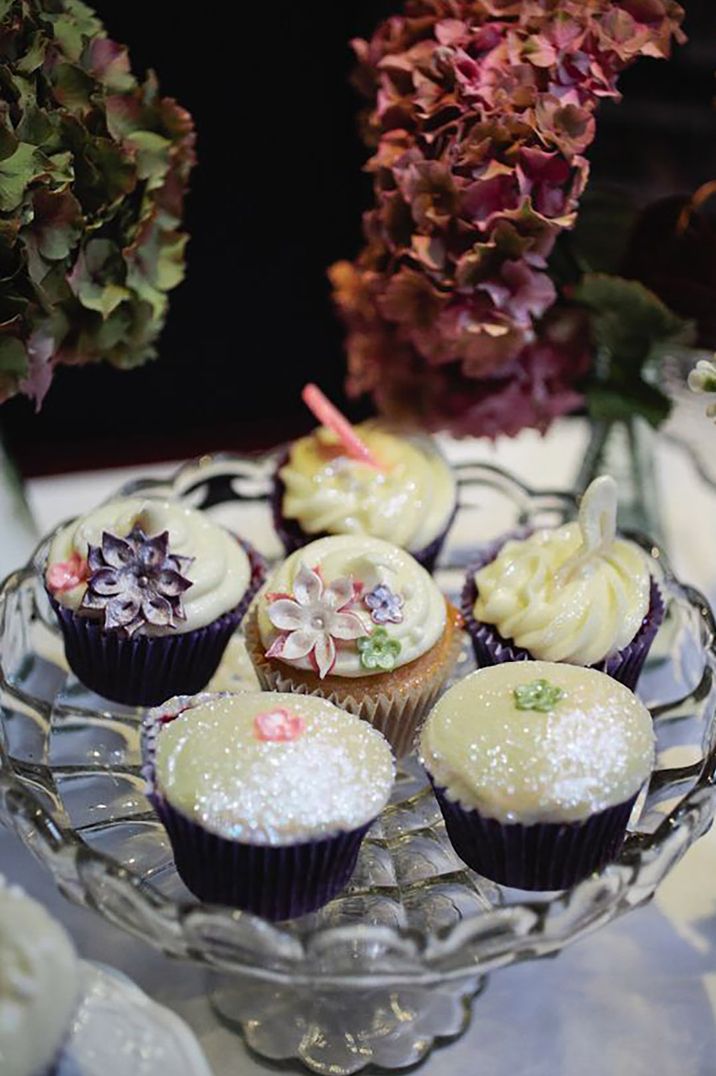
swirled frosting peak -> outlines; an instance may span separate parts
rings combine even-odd
[[[591,666],[620,651],[634,639],[648,610],[650,598],[650,575],[645,555],[637,545],[616,535],[617,488],[612,478],[605,476],[596,479],[584,494],[577,521],[552,530],[542,529],[524,539],[507,541],[495,559],[475,574],[477,597],[473,612],[478,621],[496,626],[502,637],[527,650],[536,659]]]
[[[133,497],[114,499],[61,529],[55,536],[49,551],[46,573],[47,587],[60,604],[103,622],[106,628],[132,634],[156,635],[188,632],[207,625],[239,604],[252,578],[249,557],[235,537],[200,511],[175,501]]]
[[[380,539],[344,535],[322,538],[295,552],[274,571],[258,603],[258,627],[266,655],[298,668],[316,672],[321,679],[328,675],[357,677],[389,671],[417,659],[434,646],[444,633],[447,617],[445,599],[428,573],[409,553]]]
[[[380,469],[348,457],[334,434],[322,427],[293,444],[287,461],[279,473],[285,488],[282,509],[285,518],[296,520],[307,535],[332,534],[367,535],[389,540],[406,549],[419,551],[433,541],[447,526],[455,505],[456,485],[450,469],[429,438],[402,438],[367,423],[356,428],[361,439],[382,465]]]

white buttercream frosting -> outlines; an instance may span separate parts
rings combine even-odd
[[[176,501],[133,497],[112,500],[66,526],[54,538],[48,554],[48,570],[54,565],[68,562],[73,555],[86,559],[89,546],[101,546],[104,531],[125,538],[136,524],[150,537],[169,531],[169,553],[194,558],[183,573],[193,585],[181,595],[186,618],[171,629],[172,633],[188,632],[206,626],[239,604],[250,582],[251,568],[248,556],[234,535],[214,522],[205,513]],[[66,607],[77,609],[81,603],[87,584],[81,583],[70,590],[55,592],[56,600]],[[166,630],[147,625],[139,631],[148,634],[163,634]]]
[[[63,928],[51,918],[41,905],[27,897],[19,888],[8,886],[0,876],[0,1073],[4,1076],[37,1076],[47,1070],[58,1052],[69,1027],[78,998],[79,986],[78,962],[72,943]]]
[[[446,789],[449,798],[498,821],[525,823],[577,821],[630,800],[650,776],[654,759],[654,735],[650,713],[630,690],[599,671],[564,664],[526,661],[501,664],[475,672],[452,687],[437,703],[424,725],[420,742],[420,757],[438,786]],[[546,711],[519,708],[515,690],[545,680],[556,700]]]
[[[160,728],[156,743],[156,787],[175,808],[210,831],[227,838],[259,844],[282,845],[353,830],[375,819],[389,800],[394,778],[392,751],[383,736],[368,723],[319,698],[295,694],[255,692],[231,696],[198,697],[197,704]],[[165,708],[158,707],[153,714],[161,714]]]
[[[443,635],[447,618],[445,599],[428,572],[401,548],[376,538],[353,536],[331,536],[314,542],[292,554],[272,574],[259,600],[258,609],[258,625],[262,644],[268,652],[286,632],[271,619],[288,628],[290,622],[277,616],[273,604],[277,596],[286,595],[292,600],[297,596],[304,600],[300,584],[307,571],[317,570],[324,587],[324,594],[319,596],[315,608],[318,618],[323,618],[326,593],[338,581],[348,581],[359,587],[359,593],[365,596],[380,586],[385,587],[400,601],[399,621],[376,622],[364,600],[359,596],[345,608],[352,617],[357,617],[364,626],[363,636],[385,632],[388,643],[396,652],[392,658],[392,668],[408,664],[429,651]],[[335,636],[335,660],[330,670],[331,676],[358,677],[385,671],[385,667],[367,668],[359,648],[359,632],[339,628],[342,637]],[[296,668],[316,671],[315,650],[303,656],[292,656],[296,648],[291,640],[284,653],[275,652],[271,655]],[[327,598],[335,604],[335,600],[330,592]],[[331,631],[332,625],[329,620],[326,627]]]
[[[607,476],[597,479],[584,494],[577,521],[552,530],[543,529],[522,540],[508,540],[494,560],[474,574],[478,593],[473,612],[478,621],[495,625],[503,638],[509,639],[538,659],[584,665],[596,664],[627,646],[635,637],[649,608],[651,583],[646,554],[634,543],[616,536],[616,484]]]
[[[305,534],[352,534],[379,537],[413,551],[422,550],[445,530],[453,511],[456,500],[456,482],[448,465],[429,437],[400,437],[379,428],[373,422],[356,426],[356,432],[383,466],[380,470],[347,457],[334,434],[322,427],[292,445],[288,460],[279,473],[285,487],[282,508],[285,518],[297,520]]]

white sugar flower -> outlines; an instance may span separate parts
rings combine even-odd
[[[290,661],[312,656],[321,680],[332,670],[336,659],[336,640],[355,640],[369,633],[357,612],[347,611],[347,607],[354,599],[356,594],[353,582],[348,578],[338,578],[326,587],[319,573],[302,563],[295,577],[292,596],[277,595],[267,608],[268,619],[281,633],[266,653],[267,657],[279,656]]]
[[[697,393],[707,393],[716,392],[716,363],[706,360],[699,360],[696,366],[688,375],[688,384],[690,389]]]

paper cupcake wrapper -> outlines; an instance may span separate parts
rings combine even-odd
[[[525,825],[514,823],[503,823],[483,815],[478,810],[469,810],[447,798],[445,789],[433,786],[444,819],[449,838],[458,856],[477,873],[505,886],[534,891],[565,890],[617,859],[637,795],[627,802],[604,810],[582,821]]]
[[[316,675],[315,684],[309,685],[294,677],[290,666],[271,662],[266,658],[259,634],[255,611],[247,622],[245,629],[246,647],[262,689],[268,691],[297,693],[311,695],[322,698],[370,723],[387,739],[398,759],[412,752],[420,728],[427,714],[439,697],[456,662],[463,642],[462,632],[455,630],[454,640],[438,670],[424,683],[407,688],[404,684],[392,691],[385,683],[390,674],[381,675],[382,685],[374,694],[357,694],[351,692],[350,679],[346,678],[346,686],[339,690],[327,688]]]
[[[274,527],[284,547],[287,556],[311,542],[330,536],[328,531],[309,535],[301,527],[297,520],[289,519],[283,515],[282,506],[285,488],[278,472],[284,465],[288,457],[287,452],[279,461],[274,477],[271,498],[271,505]],[[408,550],[417,561],[430,572],[434,570],[436,562],[455,519],[458,508],[457,504],[445,527],[430,543],[420,550]]]
[[[202,902],[237,908],[273,921],[295,918],[317,910],[340,893],[352,878],[363,838],[372,825],[372,821],[352,831],[284,846],[257,845],[228,839],[212,833],[173,807],[157,789],[155,777],[155,747],[158,730],[167,720],[150,713],[144,719],[142,733],[143,773],[147,782],[147,795],[166,830],[172,847],[176,869],[188,889]]]
[[[504,639],[494,625],[484,623],[476,620],[473,610],[478,593],[474,577],[475,573],[495,559],[505,542],[511,538],[525,537],[528,532],[523,531],[503,539],[489,547],[482,554],[469,568],[461,599],[461,610],[466,628],[472,641],[476,662],[479,668],[510,661],[534,660],[533,655],[528,651],[515,645],[513,641]],[[592,666],[595,670],[604,672],[633,691],[636,687],[650,648],[664,617],[665,610],[662,596],[656,581],[651,577],[649,609],[634,639],[623,649],[611,657]]]
[[[81,616],[60,604],[48,590],[48,596],[60,624],[68,664],[82,684],[103,697],[130,706],[153,706],[176,694],[194,694],[204,688],[217,669],[229,640],[245,615],[264,578],[266,565],[262,556],[246,542],[242,541],[252,568],[250,584],[240,603],[208,625],[190,632],[154,637],[145,636],[123,637],[118,632],[108,632],[95,620]]]

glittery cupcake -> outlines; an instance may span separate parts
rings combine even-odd
[[[276,529],[288,554],[321,536],[342,534],[363,535],[389,540],[408,551],[429,570],[433,568],[455,515],[457,501],[455,477],[432,438],[423,435],[403,437],[391,433],[372,422],[355,426],[355,433],[380,466],[351,457],[335,433],[323,426],[293,443],[279,464],[274,481],[273,510]]]
[[[432,781],[451,842],[462,860],[478,873],[506,886],[530,890],[565,890],[617,858],[638,795],[653,770],[655,737],[649,712],[631,691],[597,670],[544,662],[511,662],[476,671],[446,692],[428,717],[420,738],[420,757]]]
[[[658,585],[650,573],[647,555],[635,542],[616,536],[617,492],[615,482],[607,476],[595,480],[583,496],[578,520],[555,529],[540,529],[524,536],[503,540],[486,551],[469,569],[462,597],[462,612],[471,637],[478,666],[531,659],[562,662],[600,669],[634,690],[653,640],[664,617],[664,607]]]
[[[175,501],[135,497],[113,500],[58,531],[50,547],[45,572],[45,586],[62,630],[68,664],[83,684],[104,697],[128,705],[151,706],[176,693],[194,693],[205,686],[217,668],[227,643],[242,619],[264,576],[264,562],[257,552],[201,512]]]
[[[335,897],[350,881],[363,837],[388,801],[395,778],[391,748],[376,730],[321,698],[252,692],[238,695],[207,695],[173,700],[147,714],[143,728],[144,770],[151,800],[170,838],[178,872],[189,889],[202,901],[236,907],[271,920],[286,920],[314,911]]]
[[[69,936],[41,905],[28,897],[19,887],[8,885],[0,875],[0,1071],[3,1076],[37,1076],[53,1071],[71,1027],[80,992],[80,971],[78,959]]]
[[[398,757],[411,751],[418,724],[440,693],[456,661],[462,639],[458,613],[444,598],[427,571],[402,549],[376,538],[337,536],[324,538],[294,553],[274,571],[246,623],[246,647],[264,689],[318,695],[371,722],[390,741]]]

